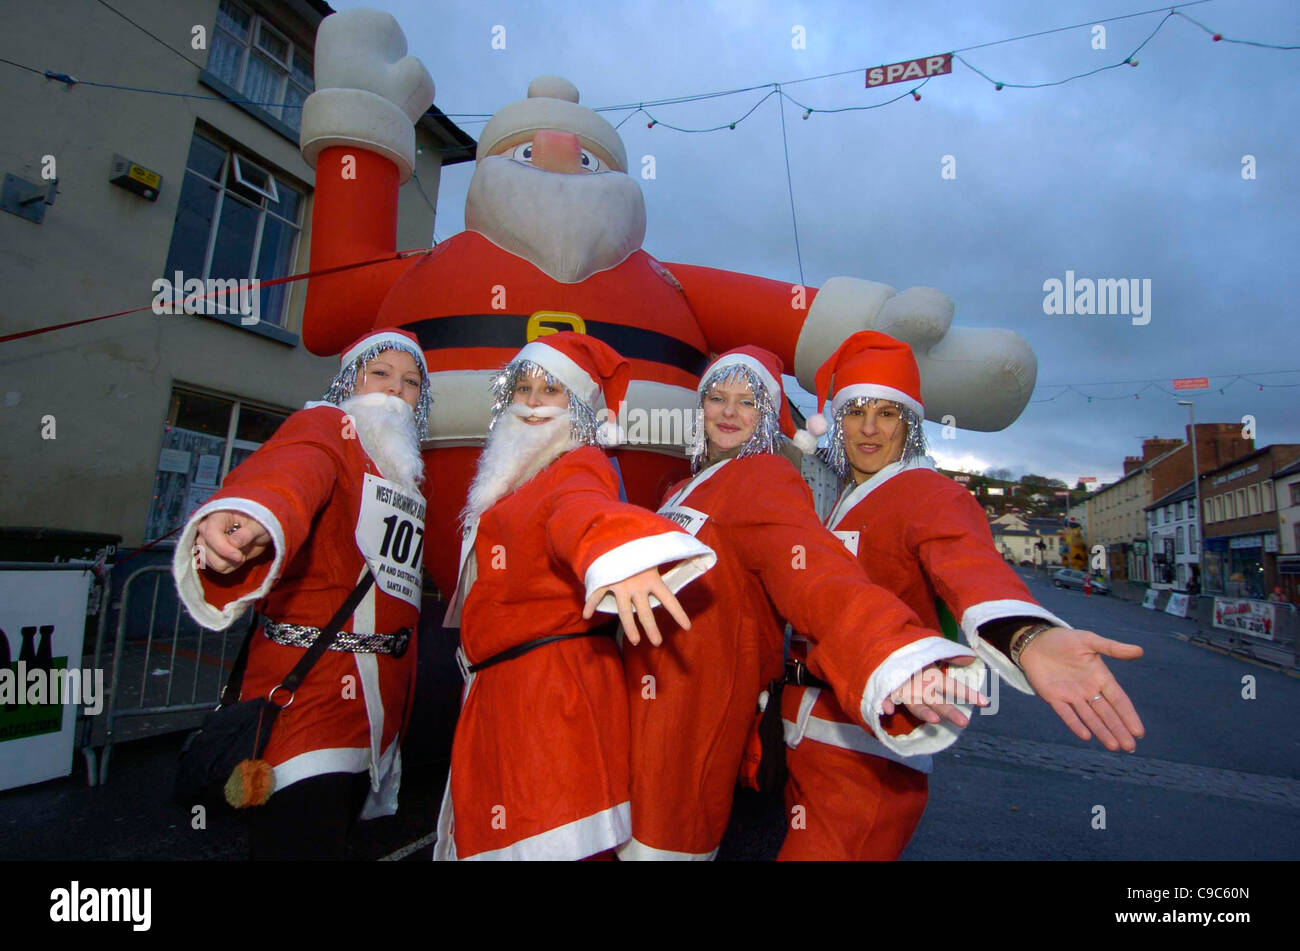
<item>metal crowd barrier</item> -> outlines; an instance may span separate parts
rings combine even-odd
[[[1281,666],[1300,669],[1300,612],[1288,604],[1258,601],[1271,607],[1274,621],[1270,637],[1258,636],[1242,631],[1224,629],[1214,626],[1215,596],[1205,595],[1200,598],[1196,616],[1199,629],[1195,639],[1231,652]]]
[[[117,743],[195,728],[216,705],[243,638],[253,622],[253,611],[221,633],[205,629],[192,619],[177,597],[169,565],[156,565],[135,569],[124,582],[118,604],[116,635],[112,646],[108,696],[103,714],[90,720],[90,735],[82,745],[91,786],[105,784],[112,747]],[[96,643],[95,665],[101,665],[102,636]]]

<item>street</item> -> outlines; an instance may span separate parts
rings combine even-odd
[[[1147,653],[1138,661],[1110,665],[1141,714],[1147,733],[1135,754],[1109,753],[1096,742],[1079,742],[1041,701],[1002,687],[996,714],[978,716],[956,746],[936,758],[927,811],[903,858],[907,860],[1275,860],[1300,858],[1300,733],[1292,725],[1300,700],[1300,678],[1186,642],[1196,623],[1145,609],[1133,602],[1054,589],[1049,581],[1020,569],[1034,596],[1071,624],[1142,646]],[[117,746],[106,786],[87,788],[80,759],[70,777],[0,794],[0,860],[182,860],[242,858],[245,847],[240,820],[230,815],[206,815],[201,829],[192,812],[168,800],[181,733]],[[408,753],[399,815],[358,825],[351,848],[356,859],[426,860],[446,769],[447,715],[454,710],[454,673],[444,644],[431,642],[422,648],[422,696]],[[719,859],[773,859],[784,831],[784,808],[779,800],[741,793]]]

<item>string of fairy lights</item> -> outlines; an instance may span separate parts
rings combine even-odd
[[[1278,44],[1224,35],[1178,9],[1201,5],[1212,0],[1191,0],[1173,7],[1160,7],[1012,36],[952,49],[952,60],[983,79],[997,91],[1008,89],[1038,89],[1064,85],[1124,66],[1137,67],[1137,54],[1147,47],[1174,17],[1193,25],[1213,41],[1277,51],[1296,51],[1300,45]],[[787,101],[802,111],[802,118],[875,110],[909,99],[919,103],[922,91],[933,77],[927,77],[880,101],[835,107],[813,105],[790,94],[786,87],[863,73],[871,67],[864,66],[790,80],[680,96],[595,107],[593,112],[627,112],[615,125],[616,129],[638,116],[644,116],[648,130],[658,127],[685,134],[706,134],[735,129],[775,95],[781,107]],[[1047,81],[1023,82],[994,77],[961,54],[1059,33],[1157,14],[1164,14],[1151,32],[1124,57],[1099,67]],[[1172,396],[1188,395],[1189,391],[1173,389],[1169,379],[1138,380],[1036,385],[1035,392],[1055,390],[1053,395],[1031,400],[1030,404],[1055,402],[1073,393],[1090,403],[1140,398],[1150,389]],[[1,57],[0,63],[73,87],[84,86],[126,92],[283,109],[301,109],[300,103],[247,99],[138,86],[80,78],[58,69],[42,69]],[[690,127],[665,120],[662,110],[669,107],[760,92],[759,98],[732,119],[706,126]],[[1236,384],[1248,384],[1264,389],[1300,387],[1300,382],[1286,383],[1261,382],[1254,377],[1300,374],[1300,369],[1213,375],[1207,378],[1211,385],[1200,389],[1224,394]],[[779,111],[800,281],[803,276],[784,108]],[[97,2],[196,68],[203,66],[103,0]],[[492,117],[490,113],[442,113],[431,109],[427,116],[444,116],[465,125],[485,123]],[[1120,385],[1138,388],[1121,394],[1099,394],[1094,388]],[[461,151],[463,146],[437,147],[440,152]]]
[[[1190,0],[1174,7],[1160,7],[1002,38],[951,50],[952,58],[985,80],[996,89],[1034,89],[1062,85],[1126,65],[1137,66],[1137,54],[1175,17],[1190,23],[1214,41],[1280,51],[1295,51],[1300,46],[1228,37],[1184,13],[1179,7],[1196,6],[1213,0]],[[1152,32],[1125,57],[1112,63],[1050,81],[1023,83],[1004,78],[995,78],[960,54],[982,49],[1163,12],[1163,16]],[[836,107],[814,106],[793,97],[785,87],[866,72],[870,67],[865,66],[812,76],[681,96],[594,107],[595,112],[629,112],[618,122],[619,126],[638,115],[646,115],[648,128],[660,127],[687,134],[709,133],[734,128],[754,115],[760,105],[777,94],[803,110],[803,119],[819,114],[827,115],[876,109],[910,98],[919,102],[922,88],[934,77],[929,77],[897,94],[878,102]],[[1,63],[71,86],[80,85],[111,90],[284,109],[301,109],[301,103],[253,99],[232,99],[222,96],[146,87],[80,78],[60,69],[42,69],[1,57]],[[653,113],[654,109],[762,91],[764,95],[733,119],[697,128],[674,124]],[[106,2],[99,3],[196,68],[202,68],[200,64]],[[491,113],[441,113],[431,110],[429,116],[443,116],[468,124],[486,123],[491,117]],[[439,151],[458,151],[460,147],[442,147]]]
[[[1204,378],[1205,384],[1189,387],[1175,388],[1169,379],[1154,379],[1081,383],[1037,384],[1034,392],[1054,389],[1058,391],[1051,396],[1030,400],[1031,404],[1053,402],[1072,393],[1085,399],[1087,403],[1134,399],[1140,401],[1142,393],[1152,389],[1169,396],[1183,397],[1216,392],[1220,396],[1225,396],[1228,389],[1239,383],[1254,385],[1259,393],[1271,389],[1282,389],[1300,386],[1300,381],[1277,383],[1259,381],[1253,377],[1285,375],[1300,376],[1300,370],[1271,370],[1229,374],[1215,374]],[[1119,394],[1102,394],[1086,392],[1083,388],[1104,387],[1110,386],[1137,386],[1138,389]]]

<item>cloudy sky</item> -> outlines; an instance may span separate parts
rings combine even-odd
[[[437,104],[476,138],[485,115],[524,95],[531,77],[556,72],[577,84],[584,104],[597,108],[781,82],[791,97],[819,110],[879,103],[909,90],[911,83],[866,90],[861,69],[1081,23],[1083,28],[961,52],[970,64],[1007,86],[1000,91],[962,62],[924,87],[921,100],[808,118],[787,100],[784,116],[805,283],[815,286],[836,275],[940,288],[955,300],[957,324],[1013,328],[1028,340],[1038,356],[1038,387],[1029,406],[1007,431],[942,439],[939,426],[926,425],[939,464],[1112,481],[1146,437],[1182,435],[1188,414],[1171,391],[1172,378],[1210,376],[1213,389],[1192,393],[1198,422],[1256,420],[1258,445],[1300,441],[1299,293],[1300,53],[1214,41],[1196,25],[1175,15],[1127,65],[1061,85],[1023,90],[1010,85],[1049,82],[1122,61],[1161,23],[1165,11],[1105,23],[1105,49],[1094,49],[1094,23],[1151,8],[1140,0],[1026,0],[803,3],[758,2],[573,4],[335,0],[334,7],[375,6],[393,12],[437,84]],[[778,104],[772,96],[733,130],[684,135],[634,115],[620,127],[634,168],[642,155],[655,155],[657,178],[642,182],[649,219],[646,249],[660,259],[722,267],[794,282],[799,280]],[[1125,316],[1048,316],[1043,282],[1078,277],[1150,280],[1150,322],[1140,326]],[[1300,5],[1291,0],[1211,0],[1178,9],[1229,39],[1300,45]],[[696,129],[736,121],[767,93],[761,90],[650,109],[660,122]],[[438,198],[438,238],[461,231],[470,164],[445,169]],[[496,26],[504,27],[505,50],[491,48]],[[942,178],[944,156],[952,156],[955,178]],[[603,112],[616,125],[631,112]],[[791,82],[848,69],[839,77]]]

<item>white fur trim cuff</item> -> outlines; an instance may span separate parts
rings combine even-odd
[[[931,636],[908,644],[893,653],[873,672],[868,680],[860,705],[861,716],[877,739],[888,749],[905,756],[939,752],[954,743],[961,729],[945,719],[938,724],[922,723],[907,735],[891,736],[881,728],[880,719],[883,714],[883,701],[924,667],[944,659],[977,656],[973,651],[941,637]],[[986,668],[982,660],[977,659],[965,667],[950,666],[948,672],[957,681],[970,688],[982,689],[985,680]],[[958,703],[957,707],[969,718],[972,710],[972,704]]]
[[[718,848],[706,853],[694,853],[661,849],[647,845],[633,837],[616,851],[620,861],[712,861],[716,856]]]
[[[300,146],[304,159],[315,169],[321,152],[332,146],[355,147],[383,155],[398,167],[400,185],[411,179],[415,156],[415,140],[414,125],[404,111],[384,97],[361,89],[328,88],[315,91],[304,102],[301,119]],[[337,174],[336,170],[325,171],[318,169],[318,174]]]
[[[679,562],[662,575],[665,584],[674,595],[682,588],[716,564],[717,556],[713,550],[685,532],[671,531],[659,535],[643,537],[620,545],[598,557],[586,571],[585,582],[587,595],[650,568],[670,562]],[[611,592],[602,599],[597,609],[606,613],[617,613],[616,600]],[[658,600],[651,597],[651,606],[658,606]]]
[[[521,840],[500,849],[456,857],[462,860],[535,860],[570,861],[584,858],[618,846],[630,838],[630,802],[624,802],[616,806]]]
[[[960,623],[964,636],[980,658],[1006,682],[1022,693],[1033,694],[1033,690],[1022,671],[1008,657],[981,638],[978,633],[980,626],[994,620],[1013,617],[1028,617],[1039,618],[1056,626],[1067,628],[1071,626],[1038,604],[1012,599],[1006,599],[978,603],[970,607],[963,613]]]
[[[179,596],[192,618],[204,627],[213,630],[224,630],[243,613],[247,605],[264,597],[279,578],[284,556],[285,542],[282,527],[274,514],[262,505],[249,499],[227,497],[210,501],[199,508],[188,520],[176,545],[173,557],[173,574]],[[228,510],[239,512],[257,520],[270,533],[275,550],[273,562],[263,582],[257,589],[230,602],[225,608],[219,609],[206,601],[194,562],[194,551],[198,522],[211,512]]]

